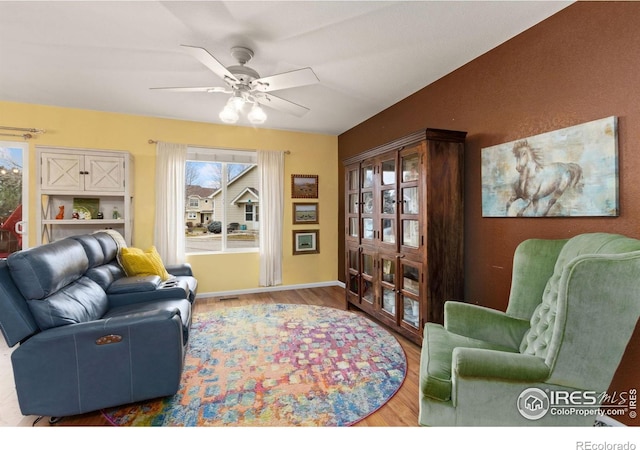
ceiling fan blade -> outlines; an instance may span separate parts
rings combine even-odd
[[[237,78],[221,63],[216,58],[203,48],[199,47],[185,45],[181,45],[185,50],[188,53],[199,61],[227,83],[227,84],[232,85],[238,82]]]
[[[306,68],[292,71],[256,79],[250,83],[252,89],[262,92],[267,92],[314,84],[319,82],[319,80],[311,68]]]
[[[300,105],[273,95],[265,93],[256,93],[255,97],[258,103],[265,106],[300,117],[304,116],[310,109]]]
[[[222,87],[158,87],[149,89],[153,90],[161,90],[177,92],[196,92],[219,93],[232,93],[232,90]]]

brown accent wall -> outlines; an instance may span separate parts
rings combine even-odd
[[[419,129],[428,127],[466,131],[465,164],[465,301],[504,310],[508,300],[513,252],[518,243],[527,238],[566,238],[582,232],[607,231],[640,238],[640,15],[640,2],[578,2],[339,136],[339,156],[341,160]],[[620,216],[615,218],[482,218],[480,158],[482,148],[602,118],[617,115],[619,131]],[[618,392],[640,387],[640,325],[634,335],[610,389]],[[344,175],[340,166],[339,197],[341,212],[344,207]],[[628,425],[640,425],[640,420],[626,417],[617,419]],[[339,273],[344,281],[344,260],[340,258]],[[340,242],[339,254],[344,255],[344,242]],[[340,215],[339,230],[344,230],[344,221]]]

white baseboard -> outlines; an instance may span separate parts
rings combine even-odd
[[[343,282],[335,280],[337,281],[331,281],[315,283],[288,285],[284,285],[264,287],[264,286],[255,288],[247,289],[223,291],[200,293],[197,294],[196,298],[209,298],[214,297],[223,299],[233,297],[244,294],[250,294],[289,290],[313,288],[323,287],[338,286],[344,288],[345,284]]]

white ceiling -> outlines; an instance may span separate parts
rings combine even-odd
[[[145,1],[60,2],[0,1],[0,100],[50,105],[215,123],[228,95],[216,93],[183,93],[152,91],[151,87],[174,86],[224,86],[223,82],[199,62],[181,50],[180,44],[204,47],[224,65],[236,64],[229,52],[231,47],[241,45],[253,49],[256,56],[247,64],[264,76],[311,66],[320,80],[319,84],[278,91],[273,94],[310,108],[310,112],[300,118],[266,108],[268,118],[263,127],[338,135],[431,83],[569,5],[569,1],[178,1],[171,2]],[[238,124],[250,126],[244,117]]]

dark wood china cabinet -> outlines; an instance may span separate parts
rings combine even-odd
[[[448,300],[463,300],[463,160],[465,132],[430,129],[425,129],[344,160],[345,172],[345,198],[346,302],[348,308],[355,307],[369,314],[416,343],[421,344],[424,323],[429,321],[443,323],[443,303]]]

